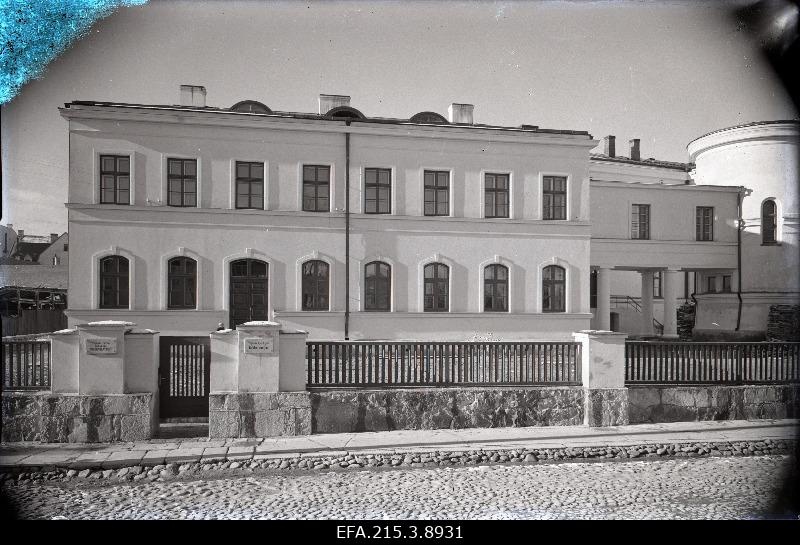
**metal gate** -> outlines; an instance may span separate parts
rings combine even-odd
[[[160,399],[159,418],[187,417],[207,417],[210,380],[210,337],[160,337],[159,379]]]

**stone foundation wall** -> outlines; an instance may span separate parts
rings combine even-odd
[[[760,385],[758,386],[633,386],[628,388],[630,424],[649,423],[718,420],[781,419],[800,417],[800,385]]]
[[[312,433],[338,433],[393,430],[474,428],[479,427],[513,427],[567,425],[581,425],[583,421],[584,393],[581,387],[553,387],[549,388],[472,388],[316,391],[311,393],[312,420],[311,427]]]
[[[290,436],[305,435],[311,434],[311,411],[310,394],[305,392],[273,392],[269,393],[211,393],[209,397],[209,438]]]
[[[629,424],[629,401],[627,388],[606,388],[604,389],[586,389],[585,394],[585,424],[592,427],[619,426]]]
[[[2,442],[28,441],[51,442],[126,442],[146,440],[153,437],[157,423],[154,417],[155,400],[153,394],[111,394],[99,396],[72,394],[54,394],[47,392],[26,393],[22,392],[2,392]]]

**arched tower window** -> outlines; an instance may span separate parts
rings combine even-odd
[[[773,244],[777,242],[777,207],[775,201],[771,199],[768,199],[762,204],[761,217],[762,241],[763,244]]]

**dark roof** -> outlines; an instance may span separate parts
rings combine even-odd
[[[650,158],[643,160],[635,160],[622,156],[616,156],[612,157],[604,154],[599,154],[593,153],[589,155],[591,160],[600,161],[616,162],[623,163],[674,169],[688,172],[695,166],[691,163],[685,163],[666,161]]]
[[[140,109],[178,111],[197,111],[233,115],[239,115],[317,120],[338,121],[343,119],[333,118],[326,113],[321,115],[308,113],[272,111],[270,113],[244,112],[233,111],[228,108],[188,106],[176,105],[147,105],[143,104],[77,100],[65,104],[65,110],[74,105],[79,106],[89,106]],[[472,128],[532,133],[557,134],[593,137],[586,131],[551,129],[545,129],[532,125],[522,125],[518,127],[511,127],[483,124],[422,123],[407,119],[371,117],[365,117],[361,119],[347,119],[348,122],[395,124],[432,125],[439,127],[447,127]]]
[[[53,267],[45,265],[31,264],[25,264],[21,265],[0,265],[0,287],[35,288],[67,289],[68,270],[66,266]]]
[[[37,261],[41,253],[51,245],[51,242],[27,242],[18,240],[15,246],[11,257],[19,256],[22,258],[27,255],[31,256],[32,261]]]

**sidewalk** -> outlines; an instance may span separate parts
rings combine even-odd
[[[483,451],[492,450],[618,447],[640,445],[750,441],[783,441],[796,439],[800,420],[759,420],[755,421],[723,421],[646,424],[600,428],[569,426],[443,430],[415,430],[311,435],[307,436],[217,440],[201,439],[157,439],[138,443],[80,444],[5,443],[0,446],[0,468],[41,466],[80,469],[94,468],[113,469],[137,465],[152,466],[168,463],[186,463],[259,460],[263,459],[398,453]]]

